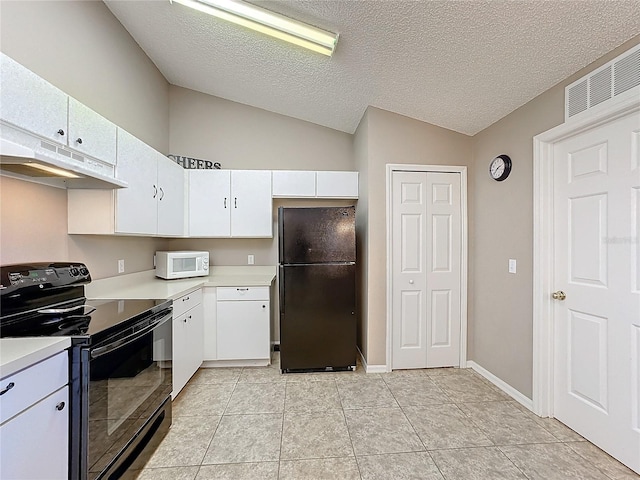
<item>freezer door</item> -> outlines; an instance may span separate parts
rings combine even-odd
[[[290,208],[279,207],[279,264],[306,264],[344,262],[356,262],[355,215],[355,207]]]
[[[334,265],[280,266],[280,334],[281,370],[340,368],[355,366],[356,356],[355,274],[355,264]]]

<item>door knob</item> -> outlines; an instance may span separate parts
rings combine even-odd
[[[414,280],[409,280],[409,282],[410,284],[414,284]]]
[[[562,301],[566,299],[566,295],[565,292],[561,291],[557,291],[552,294],[552,298],[557,300],[561,300]]]

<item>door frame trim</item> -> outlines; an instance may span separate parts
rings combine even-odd
[[[553,186],[554,163],[553,152],[554,144],[569,137],[599,126],[635,111],[640,111],[640,97],[636,87],[609,101],[590,109],[547,131],[535,136],[533,140],[534,205],[533,214],[533,375],[533,412],[544,417],[553,417],[554,386],[554,365],[553,361],[554,343],[554,328],[553,305],[551,294],[554,290],[553,286],[554,270],[553,266],[554,224]]]
[[[386,318],[387,341],[386,348],[386,372],[392,372],[392,326],[392,213],[392,176],[394,171],[459,173],[461,177],[461,260],[460,303],[461,322],[460,327],[460,367],[464,369],[467,365],[467,311],[468,255],[468,225],[467,202],[467,166],[401,164],[386,164],[386,243],[387,247],[386,270],[386,301],[387,307]]]

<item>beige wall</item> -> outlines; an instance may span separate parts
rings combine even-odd
[[[474,208],[470,254],[473,264],[473,296],[470,300],[472,312],[472,329],[469,333],[469,358],[477,363],[528,397],[532,397],[533,347],[533,297],[533,137],[564,122],[564,87],[639,43],[640,37],[636,37],[570,78],[549,90],[473,137],[473,161],[476,168],[471,181],[473,188],[472,204]],[[505,182],[495,182],[488,177],[488,163],[498,154],[508,154],[513,160],[513,171]],[[507,274],[508,258],[517,259],[517,274]]]
[[[170,86],[170,153],[180,155],[220,162],[223,168],[236,169],[266,169],[353,170],[352,135],[317,125],[176,86]]]
[[[369,192],[367,196],[367,245],[366,249],[367,275],[366,308],[368,312],[366,356],[367,363],[371,365],[386,365],[386,235],[387,223],[386,214],[386,164],[459,165],[469,165],[472,156],[471,147],[471,137],[373,107],[367,109],[368,163],[365,181]]]
[[[166,152],[169,146],[168,135],[169,119],[168,84],[149,59],[101,1],[1,1],[0,6],[0,47],[2,51],[61,89],[161,151]],[[117,275],[117,259],[125,259],[126,273],[152,268],[152,253],[165,242],[156,239],[67,236],[66,190],[0,177],[1,226],[0,241],[0,264],[45,260],[86,262],[95,278]]]

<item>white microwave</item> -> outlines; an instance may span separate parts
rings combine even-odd
[[[207,276],[209,273],[209,252],[203,251],[156,251],[156,276],[165,279],[175,279],[202,276]]]

